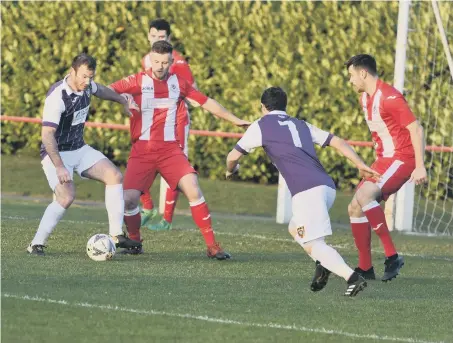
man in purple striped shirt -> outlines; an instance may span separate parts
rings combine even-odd
[[[346,296],[354,296],[367,286],[366,281],[357,273],[349,267],[335,249],[325,243],[324,237],[332,234],[330,219],[328,211],[333,204],[336,194],[334,182],[324,169],[317,157],[314,144],[324,147],[331,146],[354,163],[361,173],[371,176],[380,177],[377,173],[368,167],[349,145],[345,141],[306,122],[290,116],[286,113],[287,99],[286,93],[280,87],[271,87],[264,91],[261,98],[261,108],[263,117],[252,123],[244,135],[227,157],[227,178],[231,177],[239,168],[238,160],[256,148],[263,147],[267,155],[285,179],[292,196],[292,209],[293,215],[289,225],[289,232],[293,237],[316,263],[315,275],[311,285],[311,291],[319,291],[325,287],[331,272],[344,278],[347,282]]]
[[[122,103],[130,116],[129,105],[126,99],[104,86],[93,81],[96,68],[96,61],[93,57],[82,53],[74,58],[70,72],[64,79],[52,85],[46,97],[44,108],[42,128],[42,143],[41,148],[42,166],[50,187],[54,193],[54,201],[46,208],[35,236],[27,249],[30,254],[39,255],[44,255],[44,248],[47,240],[53,230],[75,198],[75,189],[73,181],[73,174],[74,170],[84,179],[91,179],[103,182],[106,186],[105,199],[109,222],[109,232],[118,247],[127,248],[141,246],[140,242],[133,241],[124,236],[122,229],[124,210],[122,175],[118,168],[99,151],[95,150],[84,142],[84,128],[89,112],[90,103],[92,94],[102,99]]]

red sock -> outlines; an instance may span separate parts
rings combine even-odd
[[[154,206],[149,190],[142,195],[141,194],[140,200],[142,204],[144,210],[151,210],[155,207]]]
[[[204,238],[206,245],[210,246],[215,244],[215,240],[214,233],[212,227],[211,216],[207,205],[204,201],[201,203],[198,202],[194,204],[191,204],[191,210],[193,219],[195,223],[199,228]]]
[[[372,267],[371,246],[371,228],[368,221],[366,217],[358,218],[354,218],[350,218],[352,233],[354,238],[355,244],[358,250],[359,258],[358,263],[358,267],[365,271]]]
[[[142,240],[141,239],[140,234],[141,216],[139,211],[137,207],[137,209],[133,211],[131,211],[132,213],[125,214],[124,219],[127,228],[128,234],[130,239],[138,241]]]
[[[397,254],[397,252],[395,248],[387,225],[385,216],[384,212],[377,201],[373,201],[362,208],[362,210],[366,216],[371,226],[374,231],[379,237],[382,243],[384,250],[386,258],[387,257]]]
[[[175,209],[177,200],[179,195],[179,191],[175,190],[170,189],[172,188],[167,188],[166,194],[166,198],[165,207],[163,218],[168,222],[171,223]]]

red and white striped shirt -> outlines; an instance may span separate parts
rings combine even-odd
[[[132,143],[138,140],[153,141],[161,141],[170,142],[176,140],[176,118],[177,108],[184,99],[188,99],[192,104],[199,105],[203,105],[208,99],[208,97],[191,86],[188,81],[174,74],[168,74],[167,80],[160,80],[152,78],[152,72],[150,68],[146,71],[131,75],[110,85],[110,87],[118,93],[127,93],[132,95],[135,101],[140,108],[140,112],[134,111],[130,121],[130,127]]]
[[[372,136],[376,151],[377,157],[399,157],[414,158],[414,151],[409,132],[406,127],[417,119],[416,118],[409,107],[403,95],[392,86],[378,79],[375,93],[370,97],[365,91],[361,97],[360,102],[365,114],[365,118]]]
[[[172,54],[173,62],[169,70],[170,74],[175,74],[180,77],[188,81],[190,85],[194,86],[195,82],[194,77],[191,70],[189,65],[182,55],[181,55],[174,49]],[[182,102],[178,107],[176,120],[178,125],[186,126],[190,124],[190,115],[188,107],[186,103]],[[151,52],[150,52],[144,56],[142,60],[142,70],[144,71],[151,68]]]

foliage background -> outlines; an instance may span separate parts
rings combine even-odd
[[[377,57],[380,77],[391,83],[393,78],[398,2],[357,2],[10,2],[1,4],[2,38],[1,114],[41,117],[45,95],[50,86],[64,76],[74,55],[84,51],[98,59],[97,82],[107,84],[139,70],[141,57],[148,52],[149,46],[146,36],[149,20],[158,17],[166,18],[172,25],[174,44],[189,60],[199,88],[239,116],[251,120],[259,118],[259,98],[265,88],[272,85],[282,86],[289,94],[289,113],[344,138],[355,140],[369,140],[370,136],[355,94],[349,85],[343,62],[356,53],[369,53]],[[453,105],[448,70],[440,43],[433,48],[432,42],[439,40],[429,2],[414,5],[411,23],[418,33],[410,35],[406,88],[409,102],[426,127],[428,144],[453,145]],[[223,178],[225,154],[235,145],[235,140],[191,135],[190,140],[190,159],[203,177]],[[40,131],[36,125],[2,122],[2,154],[12,154],[20,151],[38,155]],[[122,165],[126,162],[130,145],[128,132],[87,128],[85,140]],[[261,150],[244,159],[240,178],[265,183],[276,183],[278,173]],[[318,150],[321,161],[341,188],[349,188],[358,183],[356,171],[331,149]],[[127,123],[119,105],[94,99],[89,120],[113,123]],[[192,129],[242,132],[225,122],[219,122],[204,110],[192,109]],[[442,16],[447,22],[453,12],[451,2],[440,3]],[[443,159],[432,161],[432,176],[442,175]],[[372,149],[362,148],[358,152],[370,163],[373,159]]]

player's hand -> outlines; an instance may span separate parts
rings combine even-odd
[[[71,176],[68,170],[63,166],[61,167],[57,167],[56,170],[57,176],[60,183],[61,184],[67,183],[72,181],[72,180]]]
[[[244,120],[238,119],[240,120],[235,121],[234,124],[239,127],[243,127],[246,128],[250,126],[251,124],[251,122]]]
[[[408,180],[411,182],[415,182],[416,185],[419,185],[427,182],[428,180],[426,168],[423,166],[421,167],[419,167],[415,168],[411,175],[411,178]]]
[[[225,175],[227,180],[231,180],[236,173],[238,173],[239,168],[239,164],[237,164],[233,170],[232,172],[231,170],[231,172],[227,170]]]
[[[363,164],[358,166],[360,176],[366,178],[371,178],[377,180],[377,181],[380,180],[381,176],[379,173],[367,166],[368,165]]]
[[[134,114],[130,111],[133,110],[139,111],[139,107],[138,106],[134,100],[132,95],[130,94],[125,93],[120,95],[125,99],[125,102],[123,103],[125,110],[126,114],[130,117],[134,116],[132,115]]]

